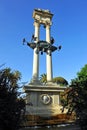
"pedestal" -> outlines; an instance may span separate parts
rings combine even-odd
[[[60,87],[59,85],[51,83],[50,83],[46,85],[37,85],[31,84],[24,86],[24,87],[26,94],[26,114],[31,115],[35,115],[43,117],[51,117],[61,113],[62,105],[61,107],[60,96],[60,92],[63,92],[64,91],[66,87]]]

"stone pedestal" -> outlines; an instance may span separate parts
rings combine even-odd
[[[60,100],[60,92],[63,92],[66,87],[61,87],[56,84],[40,85],[32,85],[34,84],[30,85],[31,84],[24,86],[24,87],[26,94],[26,114],[31,115],[37,115],[43,117],[49,117],[54,116],[60,114],[61,114],[61,108],[62,108]]]

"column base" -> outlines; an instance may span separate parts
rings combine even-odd
[[[28,84],[33,85],[41,85],[43,84],[39,81],[41,80],[36,79],[32,79],[30,83]]]
[[[56,86],[57,85],[58,87],[58,84],[56,83],[51,82],[53,81],[47,81],[46,86]]]

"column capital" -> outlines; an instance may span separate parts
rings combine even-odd
[[[40,27],[40,25],[39,21],[35,20],[34,23],[35,28],[36,27]]]
[[[51,25],[47,23],[46,24],[45,23],[46,29],[50,29],[51,27]]]
[[[49,28],[52,24],[52,22],[50,21],[45,21],[45,26],[49,26]]]

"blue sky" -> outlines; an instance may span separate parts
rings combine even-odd
[[[52,62],[53,60],[53,77],[60,76],[64,77],[69,83],[71,79],[72,79],[76,77],[76,73],[86,64],[87,64],[87,0],[31,0],[33,1],[27,0],[0,0],[0,65],[4,63],[5,63],[5,67],[9,67],[13,69],[11,70],[18,70],[22,73],[22,77],[21,81],[25,82],[29,82],[32,77],[33,52],[29,47],[25,45],[24,47],[22,44],[22,39],[25,37],[27,41],[31,41],[31,37],[34,32],[34,28],[33,23],[34,21],[32,17],[33,10],[36,8],[47,9],[51,11],[54,15],[52,20],[53,24],[51,28],[51,35],[54,37],[55,41],[55,45],[62,45],[62,47],[61,51],[57,52],[57,51],[53,53],[52,58],[53,56]],[[44,54],[45,55],[40,55],[40,76],[42,73],[46,73],[46,55]],[[41,32],[40,37],[41,40],[44,40],[45,36],[45,30],[41,28]]]

